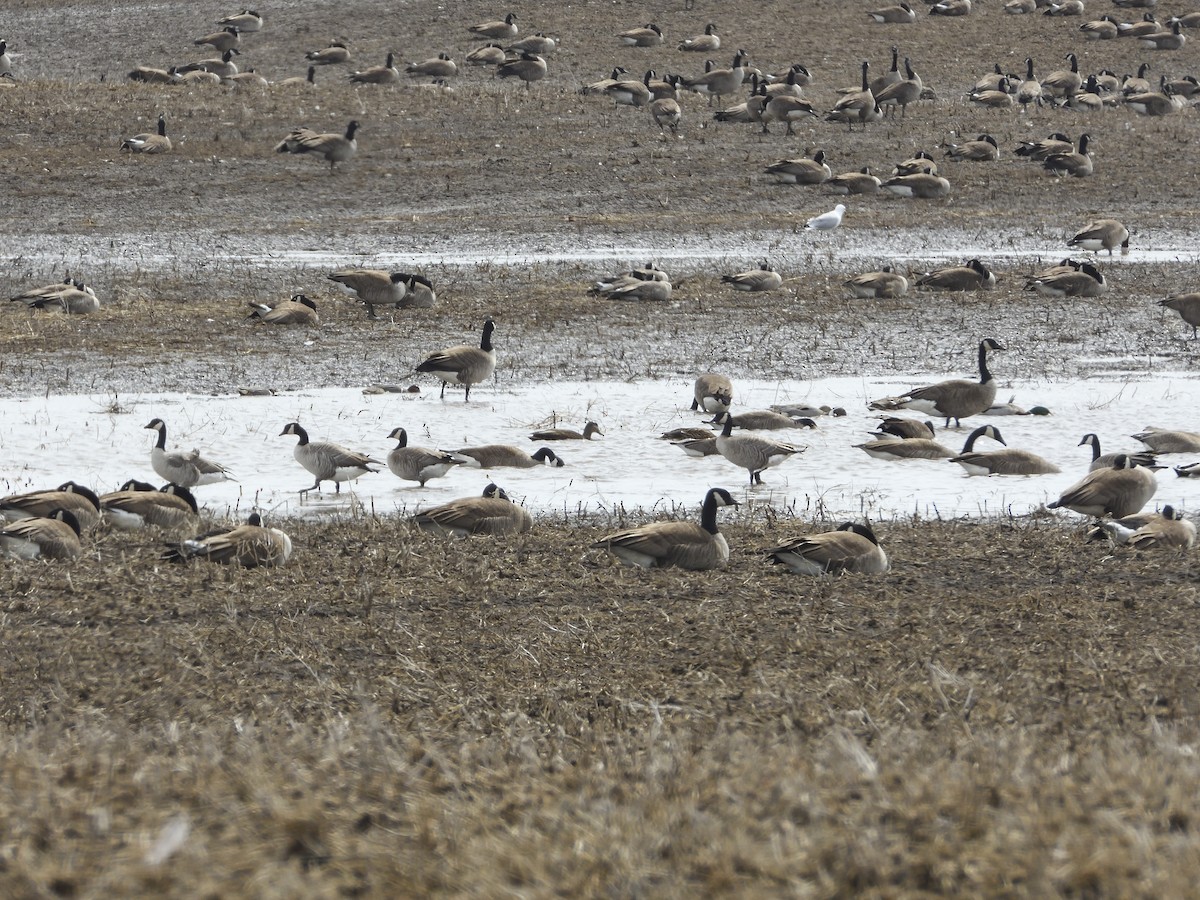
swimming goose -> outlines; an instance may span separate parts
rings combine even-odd
[[[703,502],[700,524],[682,521],[652,523],[606,536],[590,545],[594,549],[606,549],[625,564],[642,568],[671,567],[700,571],[715,569],[725,565],[730,555],[728,543],[718,529],[716,517],[718,508],[740,505],[726,489],[712,488],[707,491]]]
[[[932,421],[920,422],[916,420],[897,417],[888,416],[882,418],[880,424],[872,435],[875,440],[882,440],[890,438],[909,439],[932,439],[935,435],[935,429]]]
[[[964,265],[944,268],[927,273],[917,280],[916,285],[920,287],[951,291],[990,290],[995,288],[997,281],[995,274],[988,269],[977,259],[971,259]]]
[[[648,23],[643,26],[622,32],[618,35],[619,41],[626,46],[645,47],[657,46],[663,43],[664,36],[660,27],[653,23]]]
[[[248,318],[275,325],[316,325],[319,321],[315,302],[303,294],[295,294],[290,299],[274,306],[248,301],[248,305],[252,311]]]
[[[374,66],[362,71],[352,73],[347,77],[351,83],[368,84],[394,84],[400,82],[400,72],[396,66],[394,53],[390,52],[386,55],[385,63],[381,66]]]
[[[1043,167],[1056,176],[1086,177],[1093,173],[1093,159],[1089,149],[1090,136],[1084,133],[1079,139],[1077,151],[1073,152],[1053,154],[1046,157],[1043,162]]]
[[[663,97],[654,100],[649,104],[648,110],[653,120],[664,133],[667,128],[676,133],[682,117],[682,110],[678,100],[667,97]]]
[[[227,16],[217,20],[216,24],[223,27],[234,27],[243,33],[254,33],[260,31],[263,25],[263,16],[254,10],[244,9],[241,13]]]
[[[825,161],[826,157],[823,150],[817,150],[811,158],[799,158],[779,160],[766,168],[764,172],[775,177],[780,183],[791,184],[804,184],[808,185],[825,183],[833,176],[831,170]]]
[[[1200,433],[1178,430],[1171,430],[1152,427],[1146,427],[1143,431],[1133,435],[1135,439],[1140,441],[1155,453],[1187,453],[1200,452]]]
[[[1123,456],[1129,457],[1137,466],[1149,469],[1162,468],[1156,464],[1155,454],[1150,451],[1102,454],[1098,436],[1093,433],[1085,434],[1077,446],[1089,445],[1092,449],[1092,460],[1089,466],[1089,471],[1108,468],[1112,468],[1118,457]]]
[[[961,465],[969,475],[1035,475],[1059,473],[1061,469],[1039,455],[1026,450],[1009,448],[1003,450],[966,452],[952,457],[949,461]],[[997,430],[995,439],[1004,443]]]
[[[1067,135],[1060,133],[1054,133],[1046,139],[1021,141],[1015,151],[1016,155],[1026,157],[1034,161],[1043,161],[1050,156],[1065,153],[1071,153],[1074,149],[1074,145]]]
[[[390,304],[399,309],[407,293],[407,273],[369,269],[353,268],[337,271],[328,275],[328,279],[342,285],[355,293],[357,300],[365,304],[370,318],[377,318],[374,306]]]
[[[128,150],[134,153],[156,154],[168,152],[172,149],[172,144],[166,132],[165,115],[159,114],[157,126],[157,133],[143,133],[135,135],[122,141],[119,150]]]
[[[326,48],[316,51],[310,51],[305,54],[305,58],[314,65],[331,65],[347,63],[351,58],[351,54],[344,42],[334,41]]]
[[[902,297],[907,293],[909,285],[907,278],[888,267],[882,271],[863,273],[847,280],[844,285],[854,297],[865,299],[897,298]]]
[[[491,482],[484,490],[482,496],[463,498],[426,510],[414,516],[412,522],[425,530],[436,531],[455,536],[516,534],[530,531],[533,524],[531,516],[526,510],[512,502],[504,490]]]
[[[468,26],[468,31],[473,35],[474,39],[495,40],[515,38],[518,34],[517,15],[513,12],[509,12],[502,21],[490,21],[474,25]]]
[[[96,312],[101,308],[93,288],[81,282],[71,279],[58,285],[38,288],[10,298],[10,302],[24,302],[29,309],[60,311],[69,314],[87,314]]]
[[[537,430],[530,435],[530,441],[583,440],[592,440],[596,435],[605,436],[603,432],[595,421],[587,421],[582,433],[568,428],[557,428]]]
[[[344,134],[330,133],[319,133],[304,127],[293,129],[275,148],[276,152],[297,154],[314,153],[324,157],[330,164],[331,174],[338,162],[344,162],[354,157],[358,147],[356,132],[360,126],[358,122],[351,120]]]
[[[299,439],[294,451],[294,459],[317,478],[314,485],[300,491],[301,497],[313,490],[319,490],[322,481],[334,481],[336,493],[340,493],[340,482],[353,480],[365,474],[379,472],[371,466],[380,466],[384,464],[368,455],[356,452],[331,442],[310,442],[307,432],[298,422],[292,422],[285,427],[279,436],[294,435]]]
[[[223,30],[209,34],[194,41],[194,45],[199,46],[209,45],[217,52],[224,52],[239,46],[240,42],[239,29],[234,26],[227,26]]]
[[[897,5],[880,8],[866,13],[875,23],[884,24],[908,24],[916,21],[916,14],[912,7],[906,2],[902,2]]]
[[[719,455],[716,444],[716,436],[711,437],[705,437],[685,438],[672,441],[672,445],[680,448],[684,453],[693,458],[701,458],[715,455]]]
[[[504,50],[499,44],[490,43],[469,52],[464,58],[466,63],[473,66],[495,66],[504,62],[507,56]]]
[[[540,56],[524,50],[519,57],[510,60],[506,60],[497,66],[496,77],[501,78],[515,77],[524,82],[527,89],[531,89],[531,84],[546,77],[548,69],[546,61]]]
[[[447,452],[408,444],[407,432],[404,428],[398,427],[389,432],[388,439],[397,441],[398,445],[390,451],[387,457],[387,466],[392,473],[402,480],[415,481],[423,488],[429,480],[444,476],[455,466],[465,464],[462,460]]]
[[[721,277],[721,283],[730,285],[735,291],[752,292],[765,292],[779,289],[783,282],[782,276],[764,259],[760,264],[759,268]]]
[[[1006,444],[996,427],[991,425],[985,425],[977,428],[967,436],[961,454],[957,454],[932,438],[887,438],[868,442],[854,446],[876,459],[893,460],[920,459],[950,459],[960,455],[968,455],[973,453],[976,441],[983,437],[988,437],[1001,443]]]
[[[981,134],[974,140],[965,142],[959,145],[951,144],[946,147],[945,155],[955,161],[994,161],[999,159],[998,143],[994,137],[988,134]]]
[[[708,96],[710,105],[715,97],[719,106],[723,105],[723,98],[740,90],[745,76],[745,63],[747,56],[743,50],[739,50],[735,55],[730,68],[720,69],[715,68],[699,76],[692,78],[683,77],[681,84],[685,89]]]
[[[1104,15],[1100,19],[1087,22],[1078,27],[1085,39],[1092,40],[1111,40],[1119,37],[1119,23],[1111,15]]]
[[[710,424],[722,425],[730,418],[733,426],[747,430],[776,430],[796,428],[815,428],[816,424],[810,417],[794,416],[771,410],[753,410],[732,416],[727,412],[716,413]]]
[[[1083,77],[1079,74],[1077,56],[1073,53],[1069,53],[1064,57],[1070,64],[1069,69],[1054,71],[1041,80],[1043,97],[1058,98],[1067,98],[1078,92],[1083,83]]]
[[[843,173],[832,176],[827,185],[831,193],[841,195],[871,195],[880,193],[882,183],[880,179],[872,174],[869,167],[865,166],[858,172]]]
[[[806,446],[782,442],[757,435],[732,435],[733,418],[725,414],[723,429],[716,439],[717,452],[732,463],[748,471],[751,485],[763,483],[762,472],[768,468],[778,465],[793,455],[801,453],[807,450]]]
[[[906,116],[907,105],[917,101],[921,98],[924,87],[921,79],[912,69],[910,59],[906,56],[904,61],[906,74],[904,79],[874,92],[876,102],[887,114],[889,107],[892,112],[897,105],[902,109],[902,117]]]
[[[194,559],[200,559],[221,564],[236,564],[247,568],[280,566],[288,561],[294,549],[289,536],[280,529],[265,526],[259,513],[252,513],[245,524],[208,533],[169,547],[160,557],[164,560],[182,562]]]
[[[103,495],[99,499],[104,519],[111,527],[124,531],[155,527],[170,530],[193,526],[199,519],[198,505],[193,495],[188,489],[170,483],[157,490],[150,484],[131,480],[122,485],[120,490]]]
[[[715,24],[710,23],[705,26],[704,34],[684,39],[678,45],[677,50],[688,52],[712,52],[720,49],[720,39]]]
[[[458,75],[458,67],[452,58],[446,52],[440,52],[437,57],[408,65],[405,70],[408,75],[416,77],[427,77],[444,78]]]
[[[166,426],[162,419],[155,418],[143,428],[157,431],[157,437],[150,454],[152,467],[157,474],[169,482],[187,488],[235,480],[226,467],[201,457],[198,450],[188,452],[176,451],[169,453],[165,450],[166,434]]]
[[[705,412],[717,414],[728,411],[733,399],[733,388],[731,380],[726,376],[714,373],[703,373],[695,380],[693,388],[693,400],[690,408],[694,411],[701,410]]]
[[[851,573],[876,575],[888,572],[891,564],[868,523],[845,522],[834,531],[797,537],[767,552],[767,556],[772,562],[783,565],[796,574],[815,575]]]
[[[1117,220],[1108,217],[1091,221],[1076,233],[1067,243],[1068,247],[1077,248],[1097,253],[1102,250],[1107,250],[1111,258],[1113,251],[1118,246],[1124,251],[1128,250],[1130,234],[1127,228]]]
[[[1084,263],[1078,269],[1032,278],[1025,285],[1024,290],[1034,291],[1045,296],[1060,297],[1099,297],[1107,291],[1107,283],[1102,273],[1090,263]]]
[[[493,374],[496,364],[496,353],[491,341],[495,328],[493,318],[487,317],[484,323],[480,345],[476,347],[468,345],[457,345],[431,354],[415,368],[415,372],[432,374],[443,382],[440,397],[444,399],[445,388],[449,383],[465,385],[464,401],[468,401],[471,385],[487,380]]]
[[[1147,515],[1139,525],[1134,522],[1143,517],[1133,516],[1118,520],[1103,520],[1098,526],[1113,539],[1113,543],[1124,544],[1139,550],[1156,549],[1192,549],[1196,542],[1196,526],[1184,517],[1183,511],[1166,504],[1160,514]]]
[[[100,522],[100,500],[93,491],[73,481],[68,481],[51,490],[42,490],[0,498],[0,520],[14,521],[25,518],[50,516],[55,509],[63,509],[72,513],[83,529],[90,529]]]
[[[67,560],[79,557],[83,552],[80,540],[80,525],[73,513],[62,509],[55,509],[46,517],[23,518],[0,529],[0,550],[12,558],[27,560],[46,559]]]
[[[1123,454],[1119,454],[1110,468],[1091,470],[1078,482],[1063,493],[1059,499],[1047,505],[1049,509],[1065,508],[1087,516],[1120,518],[1137,513],[1150,501],[1156,491],[1157,483],[1154,475],[1149,469],[1136,465],[1131,458]]]
[[[1160,51],[1169,50],[1177,50],[1183,47],[1187,39],[1183,33],[1181,23],[1177,20],[1172,23],[1170,30],[1157,32],[1152,34],[1140,36],[1138,40],[1141,46]]]
[[[1158,305],[1179,313],[1184,322],[1193,328],[1193,340],[1197,339],[1200,326],[1200,292],[1187,292],[1172,295],[1164,300],[1158,301]]]
[[[901,396],[896,408],[908,408],[945,419],[945,427],[949,427],[950,420],[954,418],[956,426],[961,424],[960,419],[982,413],[994,403],[996,394],[996,383],[987,366],[987,351],[1001,351],[1006,349],[993,338],[986,338],[979,343],[978,362],[980,377],[978,382],[966,380],[949,380],[928,386],[916,388]],[[963,452],[967,452],[973,448],[968,447]]]
[[[882,118],[882,112],[871,89],[868,77],[869,64],[866,60],[861,65],[861,90],[843,96],[826,116],[826,121],[847,123],[851,131],[855,122],[865,123]]]
[[[465,457],[464,466],[486,469],[506,467],[521,468],[533,468],[541,466],[560,468],[566,463],[548,447],[542,447],[531,455],[513,445],[492,444],[473,447],[460,448],[452,453],[458,457]]]
[[[947,197],[951,192],[951,183],[944,177],[930,174],[918,173],[893,177],[882,183],[882,189],[900,197],[908,198],[933,199]]]

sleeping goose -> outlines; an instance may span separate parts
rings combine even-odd
[[[374,466],[385,465],[367,455],[352,451],[340,445],[325,441],[311,442],[306,430],[297,422],[287,424],[279,436],[294,435],[299,439],[294,451],[295,460],[316,477],[313,487],[300,490],[301,496],[318,489],[323,481],[334,481],[336,493],[340,493],[340,484],[344,481],[351,481],[365,474],[379,472]]]
[[[112,527],[122,531],[139,530],[150,526],[170,530],[193,526],[199,519],[198,507],[194,497],[188,489],[167,483],[160,491],[149,484],[132,480],[123,484],[120,490],[103,495],[99,498],[104,520]]]
[[[514,38],[518,35],[517,16],[515,12],[509,12],[502,21],[490,21],[468,26],[468,30],[472,35],[474,39],[497,40]]]
[[[681,521],[655,522],[609,535],[591,544],[592,549],[606,549],[625,564],[645,568],[676,567],[688,570],[710,570],[724,566],[730,555],[728,543],[718,529],[716,518],[718,508],[739,505],[729,492],[722,488],[710,488],[703,502],[700,524]]]
[[[166,440],[166,427],[163,419],[155,418],[143,428],[157,431],[156,441],[151,450],[151,465],[155,472],[166,481],[187,488],[235,480],[227,468],[219,464],[203,458],[196,449],[189,452],[176,451],[168,453],[165,448]]]
[[[997,281],[995,274],[977,259],[971,259],[965,265],[942,268],[925,274],[915,282],[920,287],[951,291],[990,290],[995,288]]]
[[[295,294],[287,301],[272,305],[247,301],[252,311],[248,318],[274,325],[291,325],[295,324],[316,325],[319,320],[315,302],[303,294]]]
[[[880,271],[864,273],[848,279],[844,285],[854,297],[865,299],[896,298],[903,297],[908,291],[909,283],[906,277],[896,272],[889,266]]]
[[[730,275],[721,276],[721,283],[730,285],[735,291],[754,292],[764,292],[776,290],[782,286],[783,280],[781,275],[764,258],[757,269],[745,271]]]
[[[425,530],[436,531],[455,536],[516,534],[530,531],[533,524],[531,516],[526,510],[512,502],[503,490],[493,483],[484,488],[482,496],[463,498],[426,510],[414,516],[412,522]]]
[[[267,527],[258,513],[252,513],[245,524],[208,533],[169,547],[159,558],[169,561],[184,562],[194,559],[200,559],[221,564],[238,565],[246,568],[279,566],[285,564],[292,554],[293,547],[289,536],[280,529]]]
[[[62,509],[55,509],[46,517],[36,517],[24,518],[0,528],[0,550],[12,558],[27,560],[45,559],[66,560],[77,558],[83,552],[80,540],[80,525],[73,513]]]
[[[834,531],[797,537],[767,552],[767,556],[772,562],[783,565],[796,574],[816,575],[850,573],[867,574],[884,574],[890,569],[890,563],[869,524],[846,522]]]
[[[83,530],[90,529],[100,522],[100,499],[93,491],[73,481],[68,481],[51,490],[41,490],[0,498],[0,520],[15,521],[23,518],[48,517],[55,509],[63,509],[73,513]]]

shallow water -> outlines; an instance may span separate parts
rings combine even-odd
[[[820,417],[818,429],[772,432],[777,438],[809,445],[807,452],[767,471],[764,486],[748,488],[748,474],[719,457],[692,459],[657,436],[666,429],[700,422],[690,410],[691,381],[682,379],[627,382],[564,382],[512,387],[478,386],[469,405],[451,391],[443,403],[428,384],[424,394],[365,395],[354,389],[311,390],[270,397],[206,396],[174,394],[76,395],[0,400],[4,428],[0,452],[8,463],[0,489],[10,494],[74,479],[105,492],[134,477],[159,483],[148,461],[154,434],[142,428],[151,418],[162,417],[168,425],[168,448],[200,448],[204,455],[231,468],[239,481],[196,488],[197,499],[215,515],[245,514],[254,506],[276,514],[309,516],[353,512],[357,504],[381,514],[407,513],[457,497],[477,494],[493,479],[536,514],[564,517],[624,510],[694,510],[708,486],[728,486],[751,507],[768,504],[808,517],[971,517],[1028,513],[1053,498],[1084,474],[1090,457],[1077,443],[1085,432],[1098,432],[1106,452],[1142,447],[1128,436],[1148,425],[1197,431],[1194,411],[1200,408],[1200,377],[1186,374],[1159,375],[1153,380],[1096,379],[1069,383],[1016,382],[1001,389],[1023,406],[1046,405],[1054,415],[975,418],[961,429],[939,430],[939,441],[958,450],[971,428],[987,422],[998,425],[1009,446],[1034,450],[1062,467],[1063,474],[1032,477],[968,477],[959,466],[943,461],[891,462],[871,459],[853,445],[866,441],[876,415],[865,408],[869,399],[898,394],[915,382],[838,378],[804,383],[736,382],[740,410],[793,401],[846,407],[847,417]],[[412,444],[450,449],[487,443],[511,443],[534,451],[528,432],[556,417],[559,424],[580,429],[588,418],[600,422],[606,436],[591,442],[561,441],[554,448],[568,464],[563,468],[479,470],[461,467],[421,488],[384,471],[365,476],[336,495],[331,484],[302,501],[297,493],[313,481],[292,457],[295,438],[279,436],[287,422],[300,420],[314,440],[331,440],[383,460],[395,444],[385,438],[394,427],[405,426]],[[1200,502],[1200,479],[1181,479],[1165,468],[1155,500],[1193,511]],[[1165,457],[1172,464],[1197,461],[1191,456]],[[983,439],[976,450],[999,447]]]

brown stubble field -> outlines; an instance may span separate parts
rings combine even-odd
[[[160,539],[97,534],[75,564],[1,567],[0,893],[9,896],[661,895],[826,896],[1187,896],[1200,876],[1192,809],[1197,791],[1196,557],[1115,550],[1039,520],[883,523],[878,530],[895,568],[888,577],[812,581],[769,569],[760,551],[820,523],[757,507],[731,518],[732,562],[722,573],[628,572],[586,546],[625,518],[552,517],[518,540],[441,541],[373,516],[283,524],[298,545],[295,565],[273,572],[159,564]],[[1016,72],[1027,54],[1046,72],[1074,49],[1084,69],[1194,71],[1194,48],[1154,57],[1123,42],[1079,45],[1070,20],[1007,16],[990,0],[967,19],[867,28],[863,3],[548,4],[518,8],[523,27],[563,38],[548,79],[528,92],[470,71],[447,93],[426,88],[352,89],[340,70],[320,70],[315,91],[244,93],[131,85],[122,76],[135,65],[181,62],[223,9],[175,2],[134,7],[57,1],[8,4],[7,41],[23,53],[21,85],[0,91],[3,240],[41,251],[35,259],[6,254],[5,289],[52,281],[82,265],[107,307],[92,318],[0,316],[0,389],[10,396],[51,391],[197,390],[404,382],[422,352],[461,339],[492,313],[504,361],[496,379],[651,377],[715,365],[732,374],[791,379],[856,372],[963,372],[963,349],[987,332],[1006,340],[1009,377],[1077,377],[1107,366],[1195,369],[1196,345],[1152,301],[1194,285],[1190,262],[1103,265],[1115,287],[1103,298],[1056,305],[1021,290],[1023,260],[989,297],[912,296],[869,305],[843,298],[838,247],[881,247],[878,263],[915,246],[1058,239],[1094,215],[1117,214],[1133,227],[1138,248],[1192,227],[1200,195],[1193,158],[1200,115],[1148,121],[1118,109],[1091,120],[1051,109],[996,115],[968,108],[960,94],[995,61]],[[721,63],[740,45],[766,70],[801,60],[819,75],[811,97],[829,106],[866,57],[878,71],[896,41],[940,99],[861,134],[817,122],[793,138],[710,124],[704,102],[686,97],[682,139],[662,140],[646,115],[573,93],[619,64],[691,72],[703,66],[672,48],[711,20],[722,30]],[[774,252],[794,262],[778,296],[749,300],[720,291],[716,267],[699,260],[671,268],[680,284],[673,303],[650,309],[598,302],[583,291],[599,272],[578,262],[524,268],[450,260],[432,268],[440,306],[371,323],[323,280],[328,267],[247,259],[285,250],[325,250],[357,265],[375,254],[559,246],[571,236],[583,247],[712,245],[727,252],[727,271]],[[290,3],[274,4],[240,61],[275,79],[304,73],[303,52],[345,37],[359,67],[468,49],[464,25],[506,12],[488,4]],[[988,130],[1008,152],[994,167],[943,163],[956,191],[948,201],[856,200],[834,242],[796,234],[806,218],[836,202],[818,189],[772,186],[760,174],[768,162],[823,147],[836,171],[875,167]],[[1085,128],[1096,138],[1097,176],[1060,183],[1010,153],[1017,139]],[[293,124],[340,130],[351,117],[363,122],[360,154],[333,177],[316,161],[270,153]],[[296,289],[319,299],[323,325],[313,333],[267,333],[242,321],[245,300],[278,299]],[[122,137],[151,128],[164,111],[177,149],[161,159],[128,159],[115,150]],[[649,20],[665,28],[662,50],[619,50],[611,35]]]

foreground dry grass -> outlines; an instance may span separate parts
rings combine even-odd
[[[275,572],[156,565],[154,543],[104,535],[89,558],[69,566],[7,566],[0,574],[6,650],[0,783],[0,892],[8,896],[76,895],[285,896],[449,894],[901,896],[919,893],[1183,897],[1200,878],[1193,808],[1200,782],[1194,654],[1200,569],[1194,555],[1117,553],[1048,524],[909,523],[882,529],[896,568],[888,578],[801,579],[767,568],[756,552],[804,526],[791,520],[745,521],[727,529],[735,556],[720,573],[635,573],[583,549],[601,527],[547,523],[515,542],[445,542],[384,520],[288,525],[299,547],[297,565]]]

